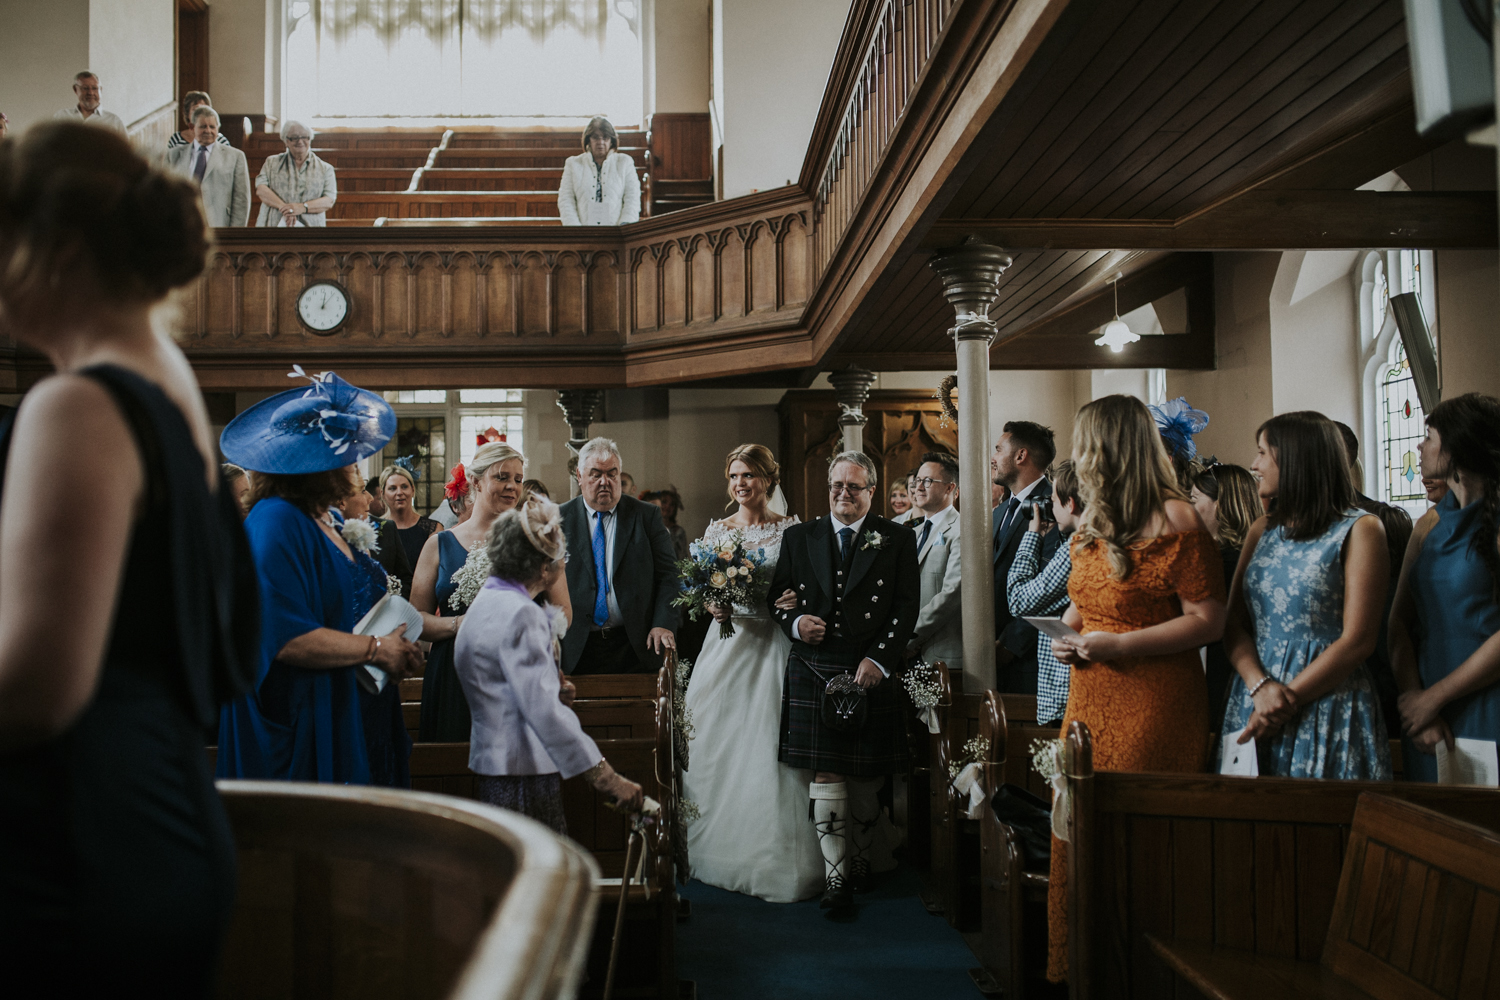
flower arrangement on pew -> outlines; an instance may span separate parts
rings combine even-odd
[[[1052,808],[1052,832],[1061,840],[1068,841],[1068,820],[1071,807],[1069,790],[1062,766],[1064,739],[1034,739],[1030,747],[1032,768],[1053,787]]]
[[[770,581],[761,550],[746,551],[743,532],[734,531],[713,547],[691,542],[689,557],[677,563],[681,592],[672,602],[673,606],[686,608],[691,620],[695,621],[708,612],[707,605],[713,604],[730,610],[730,615],[720,623],[719,637],[729,638],[736,634],[731,617],[734,606],[757,607],[766,599]]]
[[[916,660],[902,677],[902,683],[918,713],[918,717],[927,727],[930,734],[937,734],[940,730],[939,720],[935,709],[940,700],[941,692],[935,666],[923,660]]]
[[[978,819],[984,804],[983,782],[980,778],[981,769],[990,752],[990,740],[983,736],[975,736],[966,742],[958,759],[949,763],[950,783],[954,791],[969,800],[965,810],[965,818]]]

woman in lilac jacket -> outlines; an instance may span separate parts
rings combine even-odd
[[[560,609],[535,604],[536,596],[548,590],[562,572],[566,545],[556,504],[535,500],[501,514],[489,530],[487,550],[492,574],[472,603],[456,640],[456,671],[472,712],[469,768],[477,774],[478,797],[486,803],[522,813],[566,834],[560,781],[581,774],[625,811],[638,811],[644,798],[641,786],[617,774],[582,728],[578,718],[562,699],[564,679],[557,663],[557,640],[567,628]]]

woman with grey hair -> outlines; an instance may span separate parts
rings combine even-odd
[[[311,151],[312,130],[300,122],[288,121],[280,132],[287,151],[267,158],[256,179],[256,194],[262,203],[257,223],[260,227],[326,226],[326,213],[337,201],[337,185],[334,167]]]
[[[423,683],[422,704],[418,738],[420,742],[463,742],[470,738],[471,713],[454,671],[454,640],[469,606],[455,577],[484,544],[495,520],[521,503],[524,489],[525,457],[505,442],[491,442],[478,449],[465,470],[473,501],[473,511],[465,521],[429,537],[422,548],[413,579],[411,602],[424,616],[424,637],[432,642]],[[547,595],[549,600],[572,618],[565,580]]]
[[[584,152],[566,159],[558,197],[559,214],[563,225],[620,225],[637,221],[640,217],[641,189],[634,161],[631,157],[618,151],[618,137],[612,124],[604,117],[594,117],[585,128],[582,139]]]
[[[644,801],[641,786],[615,773],[564,701],[563,675],[560,668],[560,640],[568,625],[561,608],[533,603],[564,580],[566,543],[557,506],[549,501],[533,501],[498,516],[486,536],[490,576],[475,598],[457,644],[457,673],[473,712],[469,767],[477,775],[476,792],[482,802],[523,813],[566,835],[560,781],[581,774],[625,811],[638,811]]]

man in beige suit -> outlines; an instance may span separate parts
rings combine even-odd
[[[958,493],[959,467],[953,456],[933,451],[924,455],[911,488],[912,518],[906,524],[917,533],[921,606],[908,651],[931,663],[942,661],[951,669],[961,669],[963,649],[960,604],[961,565],[958,512],[953,505]]]
[[[250,183],[246,158],[242,151],[218,142],[219,116],[210,106],[201,105],[192,111],[194,141],[190,144],[167,149],[166,160],[169,169],[195,180],[200,186],[206,219],[210,227],[244,226],[248,223],[250,196]]]

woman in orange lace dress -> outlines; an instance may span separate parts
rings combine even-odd
[[[1221,638],[1226,614],[1220,550],[1179,488],[1173,467],[1146,406],[1132,396],[1112,395],[1081,408],[1074,425],[1074,464],[1086,506],[1081,525],[1074,537],[1069,592],[1072,603],[1064,617],[1083,639],[1054,645],[1054,656],[1070,665],[1070,695],[1062,729],[1077,719],[1091,729],[1095,769],[1140,772],[1196,772],[1204,770],[1210,725],[1206,683],[1198,648]],[[1049,898],[1049,979],[1058,983],[1067,977],[1066,844],[1053,838]]]

